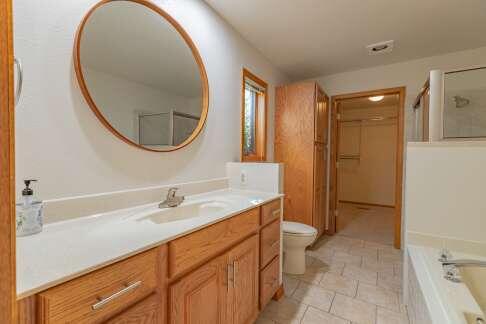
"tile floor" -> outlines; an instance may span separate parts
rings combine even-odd
[[[337,231],[339,235],[350,237],[372,242],[388,245],[392,245],[394,237],[394,209],[389,207],[370,206],[348,203],[339,203],[339,214],[337,218]]]
[[[388,245],[337,235],[332,237],[322,237],[307,253],[307,269],[305,274],[296,276],[284,275],[284,283],[285,295],[280,301],[271,301],[262,312],[256,324],[288,324],[292,323],[307,324],[409,324],[405,306],[401,304],[401,277],[402,253]]]

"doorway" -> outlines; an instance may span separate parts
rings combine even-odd
[[[401,244],[401,225],[404,129],[404,110],[405,88],[401,87],[334,96],[331,102],[331,144],[330,215],[329,234],[337,234],[400,248]]]

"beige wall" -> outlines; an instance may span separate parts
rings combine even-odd
[[[41,199],[49,199],[73,196],[224,177],[226,162],[239,160],[240,150],[240,120],[242,67],[246,67],[269,83],[268,157],[273,157],[273,137],[274,89],[276,85],[287,82],[287,78],[232,28],[202,0],[169,1],[152,0],[177,20],[188,33],[198,48],[206,68],[209,81],[209,114],[204,130],[192,144],[180,150],[169,153],[153,153],[131,147],[114,136],[101,124],[86,104],[74,76],[72,57],[73,42],[77,27],[86,13],[99,0],[81,0],[59,1],[49,4],[43,1],[15,0],[14,5],[14,29],[15,55],[22,59],[25,70],[23,94],[20,104],[16,109],[16,170],[17,194],[22,187],[22,178],[37,178],[36,192]]]
[[[443,246],[451,248],[450,243],[459,241],[473,243],[469,245],[482,245],[486,255],[486,202],[485,195],[486,173],[486,142],[474,142],[444,143],[409,143],[407,151],[407,166],[406,184],[405,215],[407,235],[414,237],[427,237]]]
[[[340,139],[340,154],[349,156],[355,154],[359,154],[359,160],[351,159],[341,159],[339,163],[339,178],[338,182],[339,190],[338,196],[339,200],[394,206],[395,202],[396,149],[397,143],[397,120],[385,120],[383,121],[370,121],[342,123]],[[397,117],[397,107],[384,107],[382,108],[374,108],[346,109],[342,111],[342,120],[351,120],[368,118],[372,116]]]

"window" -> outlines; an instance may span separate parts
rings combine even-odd
[[[242,144],[241,151],[242,161],[266,161],[266,119],[267,97],[267,84],[247,70],[243,69],[242,104]]]

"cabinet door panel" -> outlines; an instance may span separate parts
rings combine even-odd
[[[229,291],[228,303],[227,308],[228,323],[239,324],[251,323],[255,320],[258,313],[258,276],[259,240],[258,235],[254,235],[234,248],[229,253],[229,264],[233,271],[232,280],[232,286]]]
[[[181,279],[170,287],[170,323],[185,324],[227,324],[225,317],[226,313],[227,284],[226,279],[226,255],[215,259],[202,266]]]

